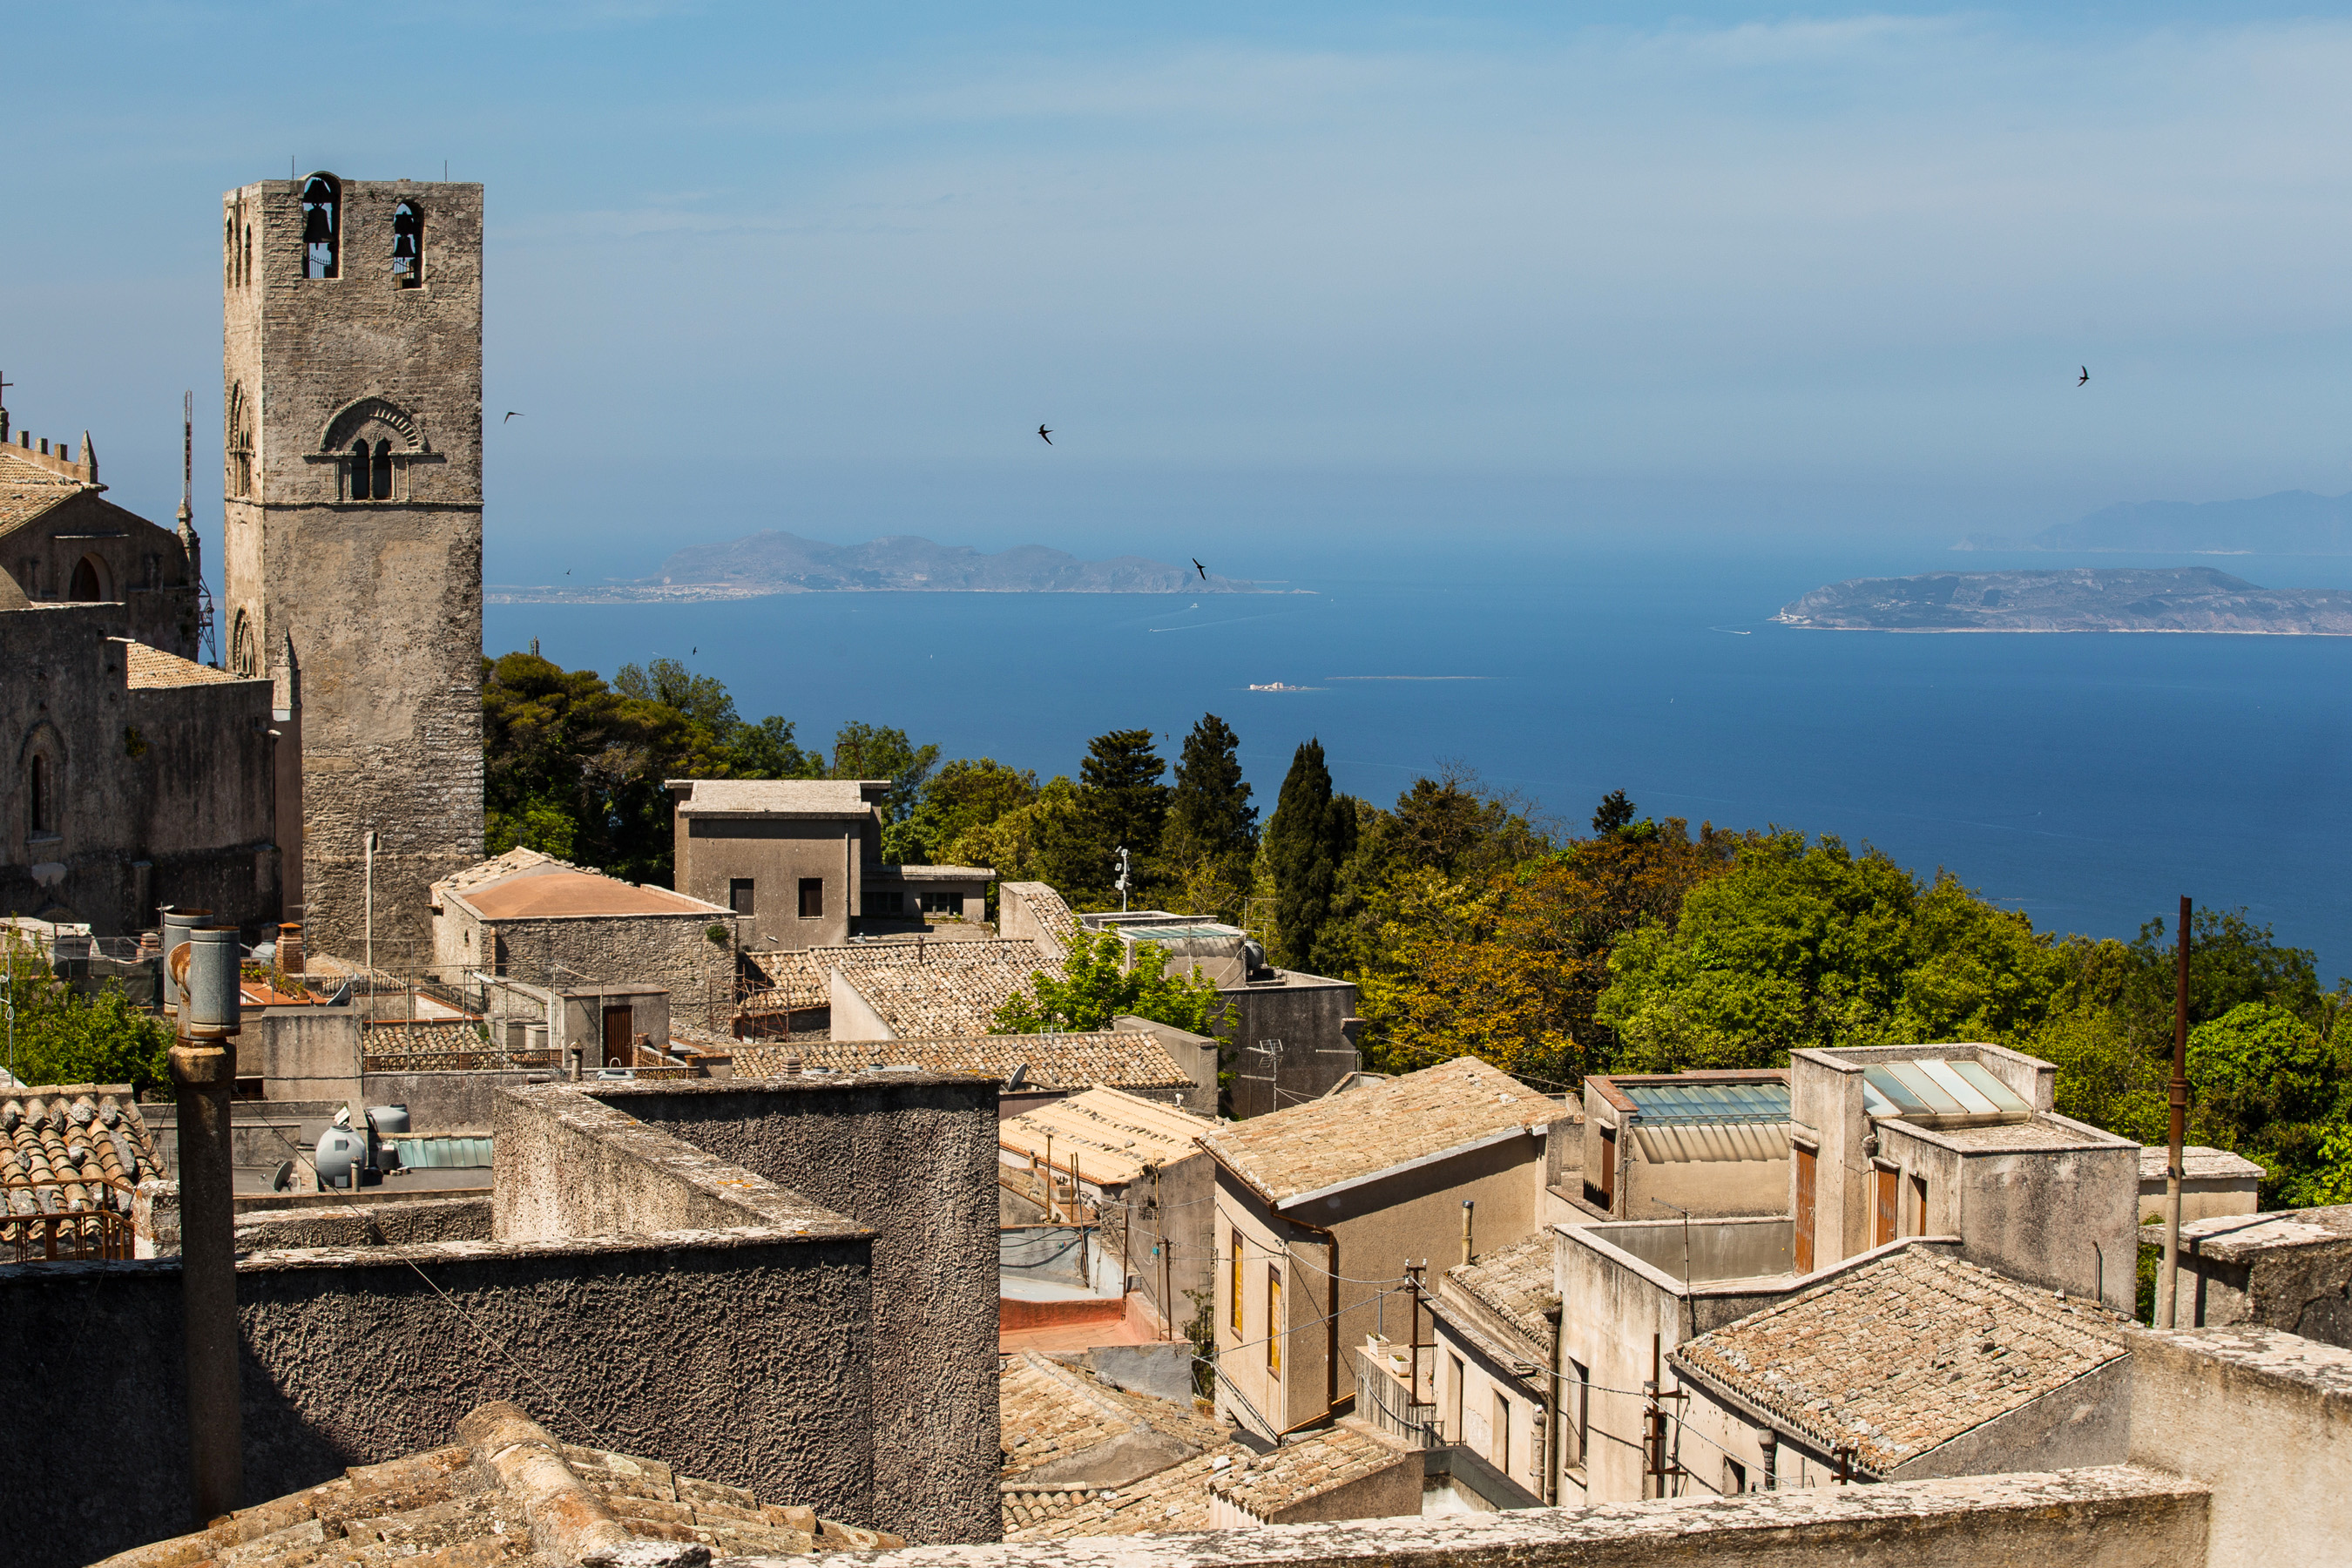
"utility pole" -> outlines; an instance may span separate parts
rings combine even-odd
[[[2166,1230],[2158,1308],[2163,1327],[2178,1328],[2178,1260],[2182,1205],[2183,1164],[2188,1089],[2185,1074],[2188,1026],[2191,900],[2184,894],[2179,901],[2177,960],[2174,1056],[2168,1099],[2169,1119],[2167,1176]]]

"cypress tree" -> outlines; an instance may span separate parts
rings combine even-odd
[[[1318,936],[1330,917],[1340,866],[1353,847],[1355,818],[1351,802],[1335,795],[1319,739],[1312,739],[1298,748],[1265,832],[1265,851],[1275,886],[1273,961],[1287,967],[1305,967],[1315,952]]]
[[[1255,848],[1257,810],[1250,805],[1251,786],[1244,781],[1237,755],[1237,736],[1220,716],[1206,713],[1187,735],[1176,771],[1176,784],[1170,798],[1164,849],[1171,860],[1212,859],[1244,864]]]

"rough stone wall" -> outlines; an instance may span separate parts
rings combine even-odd
[[[993,1541],[1002,1528],[995,1481],[998,1453],[994,1084],[972,1079],[862,1075],[835,1087],[816,1080],[712,1081],[595,1089],[596,1099],[873,1229],[875,1331],[872,1400],[876,1426],[875,1523],[917,1542]]]
[[[97,490],[82,490],[0,539],[0,570],[37,602],[61,600],[71,584],[76,565],[85,558],[94,558],[100,568],[101,599],[121,604],[127,637],[182,658],[194,658],[198,645],[198,600],[188,569],[187,553],[177,534],[107,500]]]
[[[0,911],[88,921],[100,935],[130,934],[152,922],[159,902],[201,907],[253,932],[278,914],[279,857],[273,841],[273,761],[268,685],[265,680],[131,689],[121,641],[130,623],[124,605],[90,603],[0,612]],[[37,751],[48,760],[54,832],[36,835],[30,823],[30,758]]]
[[[550,1079],[549,1071],[519,1069],[505,1071],[434,1071],[368,1073],[363,1079],[363,1096],[366,1105],[399,1104],[408,1107],[413,1130],[421,1133],[485,1131],[491,1128],[494,1099],[498,1090]]]
[[[337,1202],[298,1208],[245,1212],[236,1228],[236,1246],[241,1252],[292,1248],[381,1247],[450,1241],[487,1241],[491,1239],[491,1205],[487,1197],[465,1196],[354,1205]]]
[[[2276,1564],[2352,1563],[2352,1516],[2344,1500],[2352,1494],[2352,1352],[2270,1328],[2129,1331],[2135,1367],[2129,1444],[2131,1463],[2198,1479],[2212,1490],[2209,1568],[2273,1568]]]
[[[248,1506],[332,1478],[343,1468],[445,1445],[456,1419],[488,1400],[512,1399],[562,1440],[658,1458],[686,1471],[857,1522],[871,1518],[872,1418],[863,1369],[870,1349],[866,1245],[862,1239],[688,1233],[539,1247],[478,1243],[257,1254],[238,1265],[243,1371],[244,1500]],[[0,1334],[32,1399],[0,1426],[0,1473],[8,1476],[7,1560],[20,1568],[68,1568],[188,1528],[180,1270],[176,1258],[148,1261],[0,1267]]]
[[[344,181],[341,277],[304,279],[299,182],[268,180],[226,195],[224,210],[252,228],[253,266],[225,269],[224,400],[249,418],[254,455],[248,492],[225,497],[223,647],[266,673],[290,643],[303,705],[304,918],[312,951],[356,955],[362,948],[365,831],[375,829],[374,931],[378,962],[424,958],[429,884],[481,858],[481,188],[478,184]],[[394,500],[348,500],[344,450],[355,436],[390,441],[397,471]],[[425,213],[425,286],[396,288],[390,270],[392,210],[405,198]],[[224,489],[238,487],[234,456]]]
[[[2120,1466],[2063,1472],[1813,1489],[1727,1499],[1683,1499],[1597,1507],[1350,1521],[1235,1531],[1221,1531],[859,1554],[858,1568],[1096,1568],[1113,1560],[1122,1568],[1394,1568],[1406,1564],[1453,1564],[1462,1568],[1815,1568],[1824,1564],[1874,1564],[1898,1568],[1983,1568],[2017,1563],[2043,1568],[2198,1568],[2204,1563],[2209,1497],[2199,1485],[2147,1470]],[[2320,1556],[2293,1553],[2273,1562],[2317,1562]],[[824,1568],[848,1568],[845,1556]]]
[[[668,989],[667,1016],[724,1032],[732,1025],[736,917],[723,910],[677,914],[551,918],[484,922],[481,942],[499,956],[499,973],[527,983],[544,984],[552,963],[570,973],[557,974],[558,989],[574,993],[583,987],[583,975],[619,984],[657,985]],[[724,944],[710,941],[707,932],[716,924],[731,932]]]
[[[1362,1065],[1360,1054],[1342,1030],[1343,1020],[1355,1016],[1359,994],[1354,984],[1283,971],[1283,984],[1224,987],[1225,1012],[1218,1032],[1228,1044],[1234,1076],[1232,1090],[1233,1113],[1238,1120],[1256,1116],[1316,1099]]]

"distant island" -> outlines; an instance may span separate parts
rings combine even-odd
[[[2157,570],[2098,569],[1929,574],[1912,577],[1854,579],[1814,590],[1783,607],[1774,619],[1799,628],[1906,632],[2124,632],[2352,636],[2352,592],[2338,590],[2269,590],[2211,568],[2189,567]]]
[[[489,587],[484,596],[491,603],[551,603],[695,602],[819,592],[1129,593],[1139,594],[1244,593],[1259,591],[1255,584],[1129,555],[1093,563],[1043,546],[1021,546],[992,554],[911,536],[893,536],[841,546],[772,529],[725,543],[689,546],[670,555],[654,578],[583,586]]]
[[[2294,489],[2251,499],[2208,502],[2149,501],[2112,505],[2073,522],[2054,525],[2023,540],[1985,535],[1969,535],[1953,547],[1958,550],[2018,550],[2083,552],[2158,552],[2230,554],[2352,554],[2352,494],[2331,497]]]

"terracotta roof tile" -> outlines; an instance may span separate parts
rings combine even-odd
[[[603,1529],[639,1539],[702,1543],[717,1557],[791,1555],[903,1545],[897,1537],[820,1520],[809,1509],[767,1504],[742,1489],[677,1476],[661,1462],[558,1442],[509,1405],[479,1409],[459,1425],[461,1435],[495,1417],[499,1440],[419,1452],[384,1464],[352,1468],[334,1480],[233,1513],[202,1531],[131,1550],[106,1560],[97,1568],[307,1568],[310,1565],[386,1564],[420,1558],[448,1564],[487,1565],[578,1560],[576,1552],[533,1552],[534,1523],[544,1532],[554,1511],[531,1508],[524,1488],[545,1483],[551,1471],[505,1469],[493,1461],[518,1447],[538,1450],[588,1493],[588,1506],[562,1510],[556,1530]]]
[[[1458,1265],[1445,1271],[1445,1279],[1487,1306],[1535,1345],[1548,1344],[1550,1332],[1543,1310],[1554,1293],[1553,1245],[1548,1230],[1538,1236],[1482,1256],[1469,1265]]]
[[[2119,1315],[2088,1300],[2061,1299],[1921,1247],[1910,1247],[1693,1340],[1671,1352],[1677,1368],[1729,1391],[1824,1445],[1852,1441],[1864,1468],[1879,1476],[2126,1353]]]
[[[1008,1357],[1000,1371],[1000,1477],[1006,1540],[1035,1540],[1206,1527],[1208,1460],[1231,1446],[1226,1430],[1186,1405],[1115,1388],[1076,1366],[1028,1351]],[[1118,1487],[1046,1481],[1024,1487],[1022,1477],[1141,1431],[1173,1440],[1169,1470]],[[1181,1469],[1190,1473],[1163,1487],[1160,1478]]]
[[[242,678],[222,669],[210,668],[134,641],[126,641],[124,645],[127,686],[131,689],[154,689],[236,682],[246,679],[263,681],[266,678]]]
[[[1515,1128],[1530,1129],[1577,1119],[1573,1110],[1524,1086],[1476,1058],[1464,1057],[1387,1081],[1224,1126],[1202,1140],[1222,1161],[1272,1202],[1278,1202],[1477,1142]]]
[[[814,1040],[778,1044],[739,1043],[733,1049],[736,1078],[787,1077],[795,1059],[806,1069],[854,1072],[876,1065],[919,1068],[927,1071],[976,1073],[1002,1079],[1022,1066],[1029,1068],[1025,1081],[1042,1088],[1078,1089],[1102,1084],[1132,1089],[1190,1087],[1191,1081],[1151,1035],[1104,1030],[1085,1034],[981,1035],[866,1042]]]
[[[11,1089],[0,1102],[0,1241],[14,1241],[15,1229],[5,1222],[11,1216],[89,1212],[103,1207],[129,1215],[135,1186],[141,1181],[168,1175],[128,1085],[78,1084]]]
[[[1349,1426],[1337,1426],[1283,1445],[1280,1448],[1220,1473],[1209,1482],[1210,1491],[1261,1521],[1331,1489],[1370,1477],[1402,1460],[1418,1460],[1417,1454],[1393,1447]]]
[[[43,466],[35,456],[0,443],[0,531],[5,531],[44,512],[77,493],[101,488]]]
[[[1182,1532],[1211,1529],[1208,1482],[1250,1458],[1250,1450],[1229,1441],[1159,1472],[1126,1485],[1108,1488],[1066,1487],[1005,1490],[1002,1495],[1004,1539],[1008,1542],[1041,1542],[1082,1537]]]
[[[1181,1109],[1108,1088],[1095,1088],[999,1122],[999,1148],[1017,1153],[1043,1158],[1050,1148],[1057,1152],[1056,1167],[1066,1170],[1071,1153],[1079,1159],[1085,1179],[1099,1184],[1122,1184],[1134,1181],[1148,1164],[1166,1165],[1200,1153],[1199,1137],[1215,1129],[1217,1122]]]

